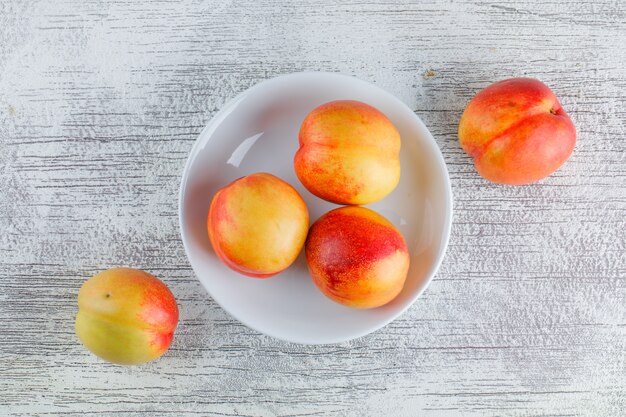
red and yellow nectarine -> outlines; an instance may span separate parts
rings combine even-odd
[[[400,164],[399,155],[401,143],[399,132],[390,120],[379,110],[362,102],[342,100],[327,103],[318,107],[308,114],[302,124],[299,134],[300,147],[295,156],[294,167],[298,178],[309,191],[319,197],[338,204],[367,204],[382,199],[396,187],[400,178]]]
[[[219,190],[213,198],[208,214],[207,225],[209,237],[216,254],[228,267],[242,274],[257,278],[266,278],[281,272],[293,263],[304,245],[309,224],[308,210],[305,203],[297,191],[290,185],[276,176],[266,173],[256,173],[239,179]]]
[[[387,219],[373,211],[363,207],[354,206],[338,208],[327,213],[315,222],[309,232],[305,247],[306,257],[311,277],[318,288],[331,299],[346,306],[358,308],[371,308],[384,305],[396,297],[402,289],[407,276],[410,260],[407,247],[403,236]]]
[[[465,152],[474,158],[474,163],[480,175],[493,182],[505,184],[525,184],[537,181],[553,173],[569,158],[575,145],[576,133],[574,125],[551,90],[544,84],[536,79],[524,78],[517,78],[497,82],[480,91],[469,103],[461,117],[458,134],[460,143]]]
[[[83,284],[79,291],[78,298],[79,311],[76,318],[75,331],[82,343],[94,354],[112,363],[129,365],[140,364],[153,360],[164,354],[172,342],[173,334],[178,322],[178,308],[174,296],[165,284],[149,273],[131,268],[115,268],[98,273]]]

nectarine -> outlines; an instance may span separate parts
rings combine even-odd
[[[371,203],[381,199],[390,193],[398,184],[400,177],[400,164],[399,155],[401,144],[400,134],[391,121],[381,112],[372,106],[356,101],[339,100],[327,103],[318,107],[306,116],[300,128],[299,137],[300,147],[295,156],[294,167],[298,178],[309,191],[319,197],[334,203],[354,205]]]
[[[249,277],[266,278],[281,272],[293,263],[304,245],[309,224],[308,209],[298,192],[290,185],[276,176],[266,173],[256,173],[239,179],[219,190],[213,198],[208,214],[207,225],[209,238],[217,256],[230,268]]]
[[[371,308],[384,305],[396,297],[402,289],[407,276],[410,260],[407,247],[403,236],[387,219],[373,211],[363,207],[354,206],[338,208],[327,213],[317,220],[310,229],[305,248],[306,257],[311,277],[318,288],[331,299],[346,306],[358,308]]]
[[[527,78],[517,78],[497,82],[480,91],[469,103],[461,117],[458,134],[460,143],[465,152],[474,158],[475,167],[481,176],[493,182],[505,184],[525,184],[537,181],[553,173],[569,158],[575,145],[576,135],[575,127],[552,91],[539,80]]]
[[[164,354],[172,342],[173,334],[178,322],[178,308],[174,296],[164,283],[149,273],[140,270],[128,268],[115,268],[98,273],[83,284],[79,291],[78,298],[79,311],[76,318],[75,331],[82,343],[94,354],[110,362],[118,364],[141,364],[155,359]]]

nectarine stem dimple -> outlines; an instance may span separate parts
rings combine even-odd
[[[553,108],[551,108],[550,111],[551,114],[556,115],[557,113],[557,111]]]

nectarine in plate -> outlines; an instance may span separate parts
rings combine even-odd
[[[179,217],[182,240],[189,260],[199,280],[214,300],[235,318],[251,328],[270,336],[293,342],[311,344],[337,343],[363,336],[386,325],[412,305],[433,278],[444,256],[450,233],[452,213],[452,197],[448,174],[443,158],[435,141],[423,123],[407,105],[383,89],[353,77],[330,73],[295,73],[263,81],[233,99],[218,112],[203,130],[192,149],[183,172],[179,198]],[[235,272],[219,260],[212,247],[207,232],[207,214],[213,198],[219,189],[239,178],[258,172],[270,173],[292,185],[303,198],[308,208],[311,224],[326,213],[340,206],[318,198],[309,192],[298,179],[294,171],[294,156],[299,147],[298,134],[304,118],[316,107],[333,100],[356,100],[370,105],[382,112],[396,126],[401,138],[400,162],[402,171],[397,187],[383,199],[367,206],[389,220],[403,234],[410,258],[410,267],[402,291],[390,302],[378,308],[354,309],[334,302],[322,294],[310,277],[303,251],[289,268],[270,278],[264,279],[251,278]]]

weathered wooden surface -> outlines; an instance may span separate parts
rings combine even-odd
[[[626,2],[618,1],[531,2],[429,1],[422,2],[204,1],[4,0],[0,2],[0,313],[0,415],[123,416],[296,416],[626,416]],[[186,156],[202,127],[226,101],[262,79],[299,70],[340,71],[377,83],[408,103],[432,131],[448,163],[456,204],[450,247],[440,272],[420,300],[400,319],[366,338],[335,346],[297,346],[262,336],[231,319],[201,288],[185,258],[177,223],[177,190]],[[533,186],[501,187],[480,180],[456,142],[456,129],[461,112],[469,98],[488,83],[513,76],[539,77],[554,89],[579,130],[578,144],[570,161],[554,176]],[[104,364],[81,347],[72,331],[78,287],[92,273],[121,264],[149,270],[169,283],[181,305],[181,322],[173,345],[166,357],[144,367],[125,368]]]

